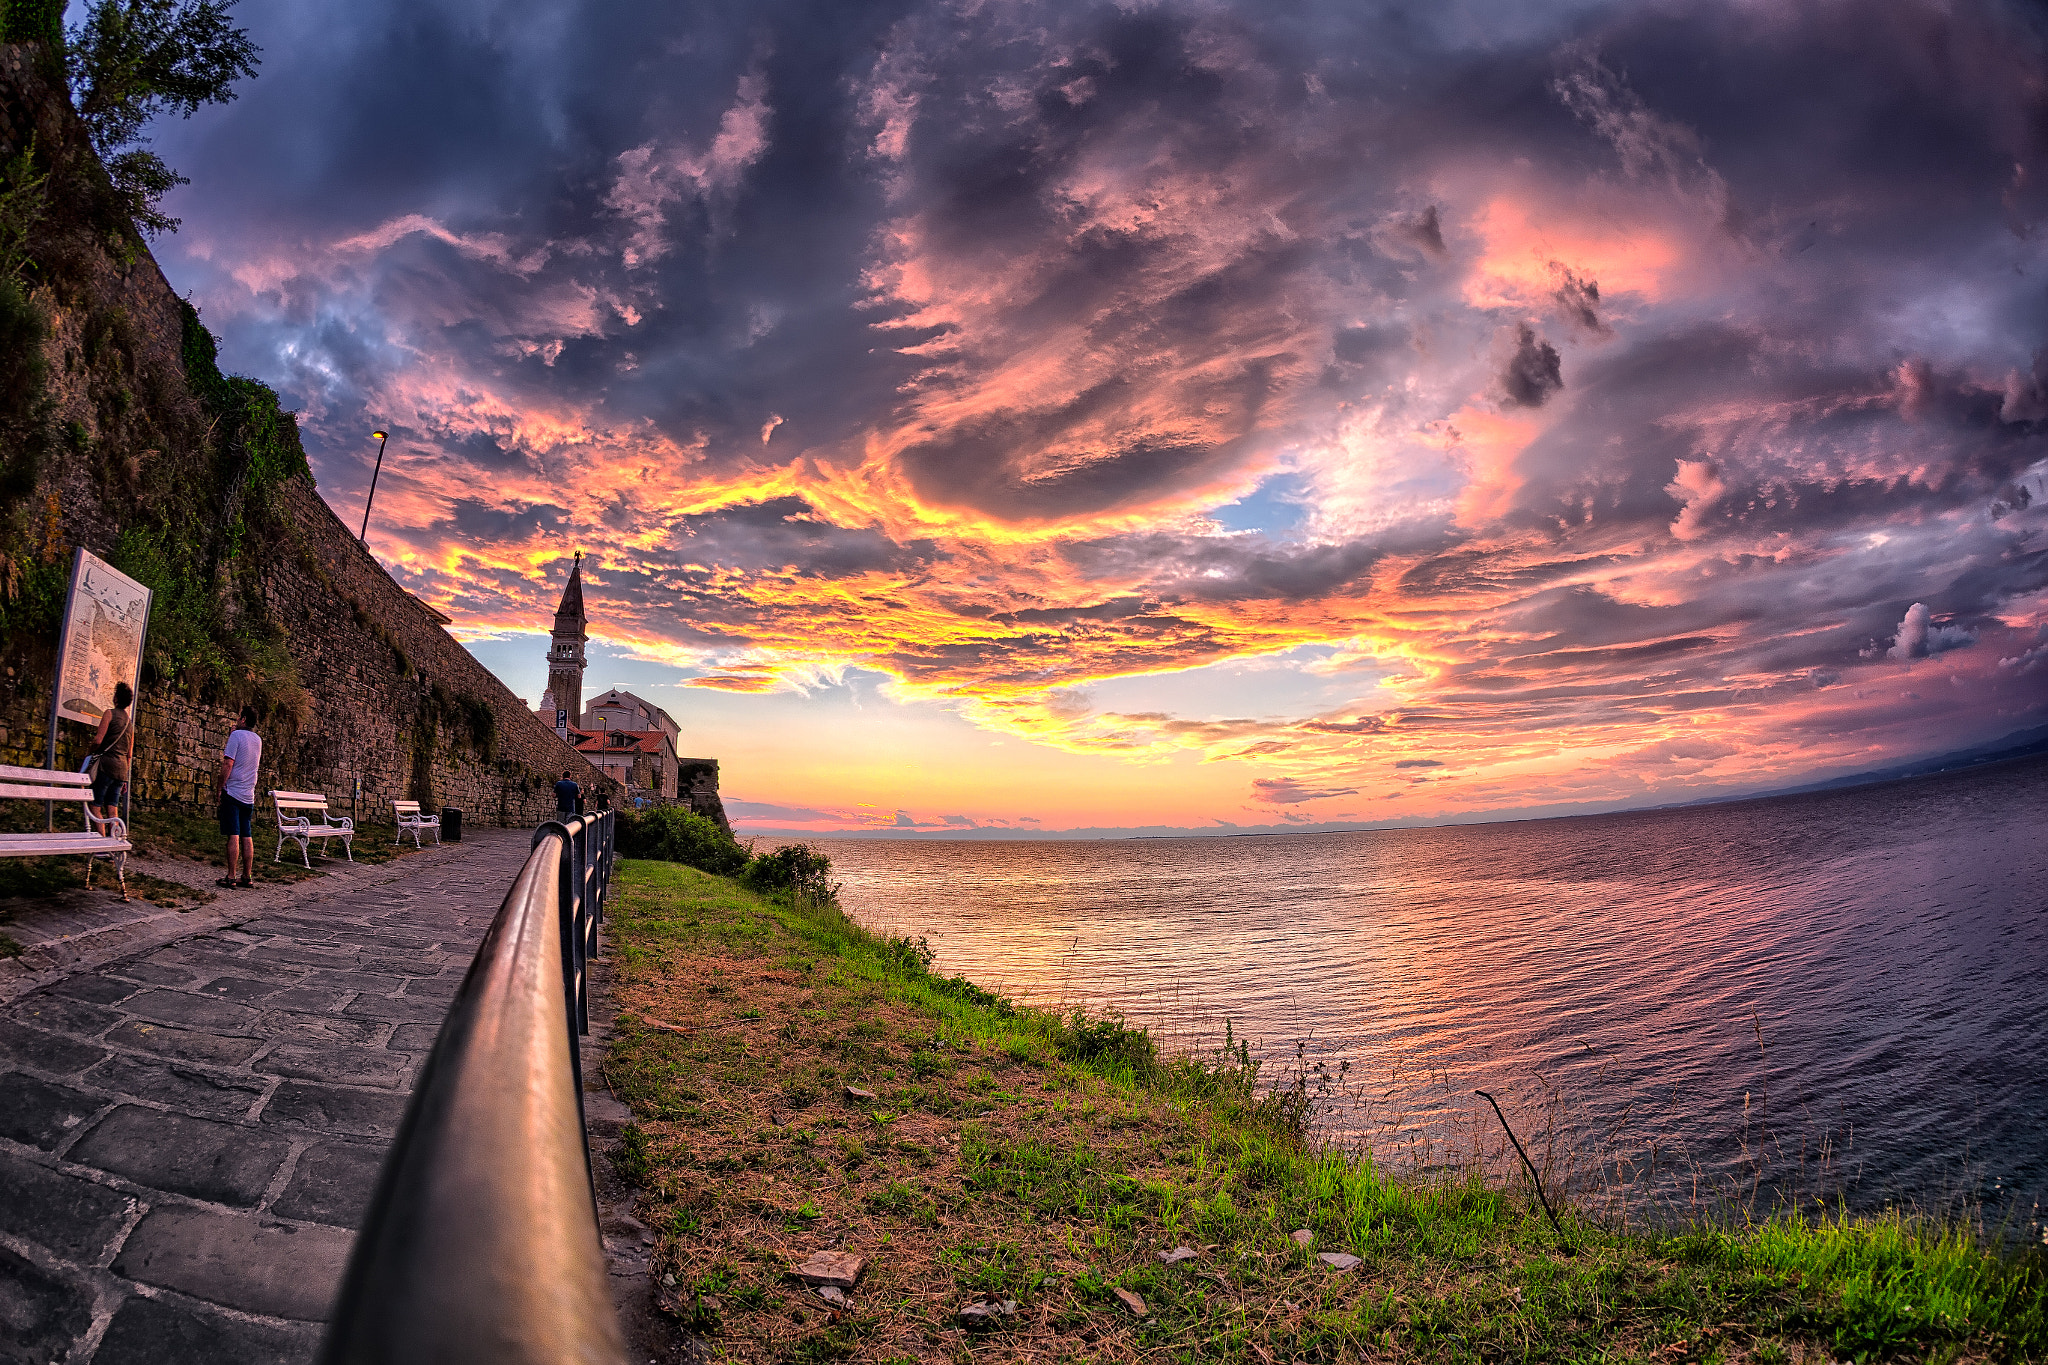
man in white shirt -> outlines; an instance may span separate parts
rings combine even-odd
[[[253,825],[256,786],[263,742],[253,729],[258,716],[254,706],[246,706],[241,713],[239,725],[226,740],[220,768],[221,795],[219,813],[221,833],[227,837],[227,875],[216,884],[230,888],[247,888],[252,886],[254,848]]]

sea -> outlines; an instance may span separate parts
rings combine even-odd
[[[1898,782],[1810,794],[1618,814],[1373,832],[1079,841],[825,840],[844,906],[870,928],[929,941],[936,967],[1029,1004],[1116,1014],[1149,1030],[1163,1049],[1216,1061],[1228,1044],[1260,1063],[1260,1084],[1298,1092],[1322,1136],[1397,1168],[1513,1179],[1521,1162],[1502,1134],[1511,1127],[1548,1187],[1620,1219],[1755,1218],[1793,1207],[1907,1210],[1975,1221],[1987,1235],[2041,1241],[2048,1186],[2048,761],[2037,758]]]

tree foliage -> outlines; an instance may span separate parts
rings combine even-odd
[[[178,227],[158,206],[164,193],[186,180],[145,147],[144,128],[159,115],[172,112],[189,118],[201,105],[233,101],[235,81],[255,74],[258,48],[229,16],[236,0],[90,0],[84,20],[66,35],[66,65],[75,105],[114,184],[140,229],[153,234]]]

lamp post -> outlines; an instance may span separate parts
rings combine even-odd
[[[381,473],[381,464],[388,435],[387,431],[377,430],[370,433],[380,441],[379,450],[363,518],[362,529],[359,535],[359,542],[366,543],[367,526],[374,499],[375,490],[378,478]]]

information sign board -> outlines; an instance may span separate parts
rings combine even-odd
[[[139,673],[152,595],[150,590],[80,547],[77,552],[66,604],[59,650],[54,709],[58,717],[94,725],[113,704],[114,685],[123,681],[139,692]]]

